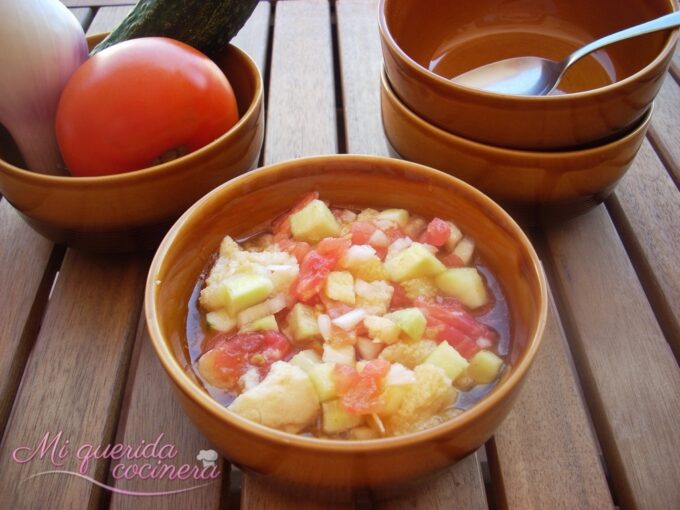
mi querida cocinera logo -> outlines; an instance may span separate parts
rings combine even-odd
[[[23,478],[22,483],[42,476],[71,476],[83,479],[115,493],[131,496],[159,496],[184,492],[198,489],[215,482],[220,476],[217,452],[211,449],[200,450],[195,457],[196,463],[181,463],[177,461],[179,451],[175,445],[164,440],[164,434],[160,433],[152,442],[143,440],[138,444],[115,443],[103,445],[86,443],[75,445],[60,431],[55,434],[48,432],[35,444],[16,447],[12,452],[12,460],[19,464],[39,463],[47,468]],[[134,491],[124,489],[125,481],[132,480],[166,480],[178,483],[178,489],[162,491]],[[90,474],[98,460],[110,460],[110,476],[115,482],[111,485],[95,480]]]

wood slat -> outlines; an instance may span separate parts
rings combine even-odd
[[[346,494],[341,494],[333,500],[333,496],[327,494],[311,494],[307,489],[288,489],[284,492],[279,488],[260,478],[247,475],[243,477],[241,507],[245,510],[287,510],[291,509],[300,510],[347,510],[353,508],[353,504],[339,502],[350,497]]]
[[[142,318],[139,322],[136,341],[138,352],[137,366],[131,366],[131,394],[123,412],[126,417],[123,430],[116,442],[128,445],[138,445],[151,442],[163,434],[162,444],[173,444],[177,450],[177,455],[169,462],[176,467],[186,464],[200,468],[204,466],[197,459],[198,451],[213,449],[184,413],[176,400],[167,377],[156,356],[146,329],[146,321]],[[208,485],[197,489],[177,494],[154,497],[135,497],[116,493],[112,495],[110,509],[154,510],[184,508],[216,509],[220,507],[221,490],[223,481],[221,477]],[[205,481],[157,479],[143,480],[136,478],[132,480],[110,480],[110,484],[127,491],[146,492],[163,492],[204,485]],[[220,460],[220,471],[228,480],[230,466]]]
[[[484,491],[484,484],[479,461],[479,453],[476,452],[445,471],[415,486],[409,488],[407,493],[384,500],[375,500],[374,507],[379,510],[411,510],[415,509],[432,510],[438,509],[445,510],[484,510],[488,508]]]
[[[569,319],[570,340],[599,437],[611,475],[615,493],[624,508],[680,508],[680,465],[677,461],[677,447],[680,442],[680,370],[656,320],[622,244],[605,209],[598,207],[583,217],[546,229],[548,245],[563,311]]]
[[[651,287],[648,291],[656,308],[657,315],[666,327],[667,337],[678,359],[680,359],[680,270],[680,238],[677,221],[680,217],[680,194],[649,142],[645,141],[631,168],[619,184],[610,202],[617,213],[617,222],[625,237],[627,243],[635,252],[640,254],[636,261],[637,270]]]
[[[389,155],[387,142],[383,132],[380,109],[380,73],[382,66],[382,56],[377,25],[378,9],[379,0],[338,0],[336,4],[339,52],[344,109],[347,152],[359,154]]]
[[[671,75],[667,75],[655,102],[652,121],[650,129],[650,137],[674,176],[676,182],[680,182],[680,138],[678,134],[680,130],[680,86]]]
[[[119,22],[129,13],[133,6],[131,5],[121,5],[123,6],[103,7],[98,10],[87,32],[88,35],[96,34],[102,32],[109,32],[118,25]]]
[[[677,45],[674,53],[670,68],[673,74],[677,80],[680,80],[680,45]]]
[[[263,76],[266,63],[267,47],[271,10],[271,4],[266,1],[260,1],[247,22],[231,42],[246,52],[256,63]]]
[[[337,153],[336,119],[331,40],[330,7],[326,0],[290,0],[276,4],[266,134],[265,139],[264,160],[267,164],[308,155]]]
[[[338,41],[344,105],[347,149],[349,153],[362,153],[388,156],[389,152],[381,121],[380,106],[380,70],[383,62],[377,25],[378,0],[339,0],[336,4],[338,31]],[[437,477],[422,484],[410,494],[404,497],[380,502],[380,506],[386,508],[414,508],[418,509],[449,508],[456,493],[455,504],[463,508],[487,508],[484,480],[481,475],[479,455],[475,453]]]
[[[271,63],[267,123],[264,153],[265,164],[308,155],[337,152],[337,145],[331,38],[330,6],[327,1],[304,0],[292,0],[276,4]],[[302,491],[283,494],[261,480],[245,475],[243,479],[241,506],[245,509],[304,508],[328,508],[328,504],[311,499]]]
[[[39,292],[44,285],[51,285],[48,281],[43,282],[53,247],[52,243],[37,234],[25,224],[7,200],[1,200],[0,205],[0,290],[0,366],[0,435],[6,423],[23,368],[41,320],[42,311],[49,287]],[[53,275],[49,275],[47,280],[51,280]]]
[[[108,6],[133,5],[137,3],[135,0],[61,0],[63,4],[69,7],[103,7]]]
[[[124,404],[124,416],[118,441],[127,444],[139,444],[141,440],[152,441],[161,433],[165,434],[165,440],[177,446],[179,453],[172,465],[189,464],[199,464],[196,459],[199,450],[210,448],[209,444],[184,413],[172,393],[168,379],[154,353],[147,333],[145,320],[141,316],[136,342],[139,353],[138,364],[132,368],[133,378],[129,383],[130,398]],[[116,494],[112,495],[111,508],[116,509],[129,508],[140,509],[187,508],[193,506],[200,508],[219,508],[222,486],[229,483],[229,463],[222,463],[222,473],[226,479],[197,490],[170,496],[147,498],[137,498]],[[260,66],[264,66],[266,51],[269,17],[269,3],[259,5],[234,42],[250,54]],[[154,492],[173,490],[193,485],[169,480],[138,480],[116,482],[117,487],[127,490]]]
[[[501,483],[497,489],[501,507],[510,509],[577,508],[612,508],[613,504],[604,473],[598,457],[598,451],[574,374],[560,321],[551,297],[548,321],[542,345],[516,404],[494,437],[493,442],[495,457],[489,460],[494,472],[494,481]]]
[[[89,25],[90,21],[94,18],[94,8],[88,7],[83,7],[81,8],[71,8],[70,10],[75,16],[78,20],[81,25],[86,29]]]
[[[44,508],[48,500],[50,508],[85,508],[89,505],[95,506],[102,491],[94,485],[75,476],[53,474],[31,479],[26,478],[41,471],[57,469],[51,464],[49,456],[22,464],[13,461],[11,452],[20,447],[36,447],[47,432],[54,438],[61,431],[62,445],[68,440],[68,454],[61,469],[76,471],[80,462],[75,455],[82,444],[106,444],[111,441],[141,302],[142,289],[147,265],[139,260],[97,258],[69,250],[66,255],[41,330],[29,359],[0,451],[0,493],[7,508]],[[96,479],[105,480],[106,463],[93,461],[86,473]]]

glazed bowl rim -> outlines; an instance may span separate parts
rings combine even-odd
[[[654,108],[653,102],[633,125],[632,129],[627,130],[623,136],[609,140],[599,145],[589,145],[583,148],[574,148],[562,150],[557,149],[549,150],[538,150],[518,149],[487,144],[482,142],[463,137],[445,130],[429,122],[411,109],[400,99],[390,82],[384,66],[381,72],[381,88],[389,97],[392,103],[396,105],[400,113],[408,119],[411,124],[416,124],[420,129],[428,131],[437,140],[443,140],[447,143],[458,146],[464,146],[478,152],[492,153],[496,156],[505,158],[511,161],[518,159],[524,161],[528,159],[536,161],[551,161],[566,158],[589,157],[599,153],[614,150],[621,145],[625,145],[639,135],[641,131],[646,129],[651,121]]]
[[[626,78],[598,88],[560,95],[534,96],[522,96],[485,91],[471,87],[456,84],[422,66],[407,54],[398,44],[390,31],[385,14],[385,6],[386,2],[395,0],[380,0],[378,14],[379,31],[382,39],[386,43],[397,60],[404,63],[414,72],[458,94],[467,94],[493,101],[505,101],[515,105],[521,104],[525,102],[538,104],[545,103],[558,105],[606,94],[627,86],[636,81],[670,57],[680,32],[680,28],[673,29],[667,37],[666,43],[654,59],[641,69]],[[669,0],[672,9],[668,14],[678,11],[678,0]]]
[[[262,440],[315,451],[347,453],[380,451],[399,448],[423,442],[444,438],[489,412],[509,395],[524,379],[541,343],[546,323],[548,303],[546,278],[540,261],[531,243],[519,226],[501,207],[480,191],[454,177],[423,165],[379,156],[345,154],[341,155],[311,156],[282,162],[259,168],[230,180],[207,194],[187,210],[170,229],[161,243],[151,263],[146,284],[144,300],[147,326],[153,347],[166,372],[176,386],[188,399],[228,427],[234,427],[247,434]],[[161,331],[158,320],[157,302],[159,297],[159,287],[157,277],[164,268],[165,257],[177,238],[183,234],[185,224],[201,213],[202,209],[226,193],[229,188],[254,179],[263,183],[271,182],[283,169],[291,166],[321,164],[330,158],[357,165],[380,163],[391,168],[397,167],[413,175],[433,178],[438,182],[447,181],[460,192],[464,192],[467,198],[479,204],[483,210],[492,210],[492,217],[500,217],[504,222],[505,227],[522,246],[529,258],[531,279],[537,276],[539,308],[535,326],[519,362],[513,368],[509,376],[485,398],[466,412],[439,425],[422,431],[393,437],[367,440],[344,440],[315,438],[291,434],[256,423],[233,413],[214,399],[186,374]],[[250,184],[249,190],[259,189],[258,185]],[[276,178],[272,182],[281,181]]]
[[[199,158],[214,151],[219,146],[231,146],[234,140],[243,135],[245,126],[250,124],[255,120],[264,96],[262,76],[257,65],[247,52],[232,44],[228,44],[223,51],[229,50],[235,52],[245,65],[247,72],[255,79],[253,97],[244,113],[230,129],[208,144],[188,154],[167,162],[133,171],[109,175],[93,176],[50,175],[36,172],[16,166],[0,158],[0,173],[5,173],[23,181],[41,185],[56,186],[73,189],[99,187],[113,187],[138,181],[146,181],[161,177],[164,174],[172,174],[183,171],[191,160]],[[96,39],[106,33],[98,33],[88,36],[88,40]]]

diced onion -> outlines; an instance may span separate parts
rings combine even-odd
[[[411,245],[413,241],[407,237],[403,237],[395,240],[388,248],[387,254],[386,258],[389,259],[396,255]]]
[[[389,243],[389,240],[386,235],[382,230],[376,229],[371,236],[368,241],[371,246],[376,247],[387,247]]]
[[[481,348],[482,349],[488,349],[493,346],[493,341],[485,337],[478,337],[476,341],[477,346]]]
[[[237,317],[237,320],[239,327],[269,315],[277,313],[285,308],[287,303],[286,294],[284,293],[280,293],[267,300],[244,310],[239,313]]]
[[[366,316],[366,311],[360,308],[357,308],[338,317],[332,320],[332,324],[333,324],[347,331],[348,331],[356,327],[359,323],[363,321]]]
[[[391,228],[395,228],[396,224],[394,221],[382,218],[377,218],[374,222],[375,226],[382,230],[387,230]]]
[[[321,314],[317,317],[317,321],[320,333],[324,340],[327,341],[331,338],[332,331],[332,327],[331,320],[329,316],[325,314]]]
[[[352,245],[343,257],[342,264],[348,267],[353,267],[366,261],[371,259],[376,253],[375,249],[368,245]]]
[[[434,246],[427,243],[422,243],[422,246],[432,253],[435,254],[438,252],[438,248]]]
[[[377,342],[367,338],[359,338],[357,341],[356,348],[360,355],[362,359],[367,360],[371,360],[376,359],[382,350],[385,346],[385,344],[381,342]]]
[[[348,223],[354,222],[357,218],[357,214],[352,211],[348,209],[343,209],[340,214],[339,216],[342,221]]]
[[[402,385],[414,383],[416,380],[415,375],[413,371],[405,367],[399,363],[392,363],[385,379],[385,385]]]

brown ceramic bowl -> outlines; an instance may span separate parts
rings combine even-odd
[[[92,251],[126,251],[154,248],[172,223],[194,202],[219,184],[254,167],[257,163],[264,136],[263,86],[258,67],[247,54],[233,46],[228,46],[216,60],[234,88],[241,119],[228,132],[199,150],[164,164],[124,174],[96,177],[51,176],[27,171],[21,167],[21,162],[10,155],[16,154],[9,136],[0,137],[0,192],[18,211],[31,227],[53,241]],[[103,34],[87,39],[91,45],[103,38]]]
[[[449,133],[425,121],[405,106],[396,95],[383,71],[381,85],[381,104],[383,127],[390,144],[399,157],[442,170],[465,181],[491,196],[523,221],[534,222],[539,219],[562,219],[583,213],[600,203],[609,195],[631,164],[643,140],[651,120],[651,107],[634,127],[619,138],[604,144],[584,149],[560,152],[540,151],[526,151],[502,148],[475,142]]]
[[[485,443],[509,411],[539,347],[546,318],[547,302],[545,276],[534,249],[517,224],[492,200],[460,180],[427,167],[395,159],[367,156],[339,155],[305,158],[260,168],[224,184],[204,197],[181,217],[162,242],[151,265],[145,296],[146,317],[153,345],[184,410],[215,447],[236,464],[250,471],[309,486],[345,488],[389,485],[429,473],[455,462]],[[321,198],[334,204],[358,207],[402,207],[428,217],[436,215],[456,221],[462,230],[476,238],[480,255],[497,278],[508,298],[512,315],[511,371],[484,400],[463,415],[426,431],[393,438],[359,441],[328,440],[287,434],[241,418],[217,403],[196,382],[185,354],[187,305],[200,275],[226,234],[237,237],[258,231],[293,204],[301,194],[318,189]]]
[[[569,94],[527,97],[489,93],[453,84],[449,78],[488,63],[510,57],[530,55],[560,60],[577,48],[599,37],[671,12],[675,9],[675,0],[526,0],[519,2],[503,2],[496,0],[463,0],[452,2],[437,0],[381,0],[379,21],[384,60],[389,79],[397,95],[412,111],[440,128],[468,139],[497,146],[524,149],[565,149],[595,142],[602,143],[640,121],[648,110],[663,81],[677,38],[677,30],[647,35],[613,45],[584,59],[567,72],[559,87]]]

